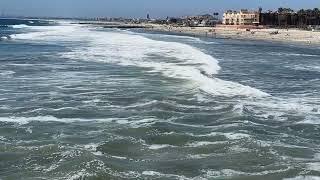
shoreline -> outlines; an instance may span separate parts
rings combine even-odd
[[[161,32],[168,33],[174,33],[180,35],[192,36],[201,37],[207,37],[209,38],[224,39],[245,40],[262,41],[280,43],[290,43],[314,46],[320,46],[320,32],[316,32],[296,29],[277,29],[273,28],[267,29],[268,28],[260,29],[251,29],[248,31],[245,29],[238,29],[230,27],[178,27],[168,25],[146,24],[150,27],[144,29],[147,31]]]

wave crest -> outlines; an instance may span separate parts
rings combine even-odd
[[[36,32],[25,34],[19,34],[12,37],[16,39],[25,39],[66,42],[84,42],[82,46],[77,45],[71,48],[71,52],[62,53],[61,56],[68,59],[93,61],[105,63],[112,63],[125,66],[134,66],[144,68],[148,71],[160,73],[167,77],[185,80],[190,82],[184,85],[191,89],[195,89],[217,96],[238,96],[261,97],[269,95],[257,89],[234,82],[226,81],[213,77],[218,73],[221,68],[218,61],[214,58],[198,49],[189,45],[176,42],[169,42],[153,40],[140,35],[121,31],[99,31],[80,26],[72,25],[59,26],[42,28],[40,32]]]
[[[18,25],[10,25],[9,27],[16,29],[19,29],[31,27],[25,24],[20,24]]]

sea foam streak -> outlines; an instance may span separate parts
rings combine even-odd
[[[63,25],[65,26],[47,27],[34,27],[40,32],[34,32],[26,34],[18,34],[11,37],[17,39],[43,40],[50,41],[86,42],[86,45],[78,46],[73,47],[71,52],[63,53],[62,56],[69,59],[95,61],[106,63],[113,63],[126,66],[136,66],[160,73],[167,77],[182,79],[191,82],[189,85],[191,89],[197,89],[216,96],[238,96],[261,97],[269,95],[257,89],[239,84],[234,82],[226,81],[211,76],[217,74],[221,68],[220,67],[217,60],[211,56],[206,54],[195,48],[185,44],[174,42],[166,42],[149,39],[140,35],[124,32],[119,32],[94,31],[80,26],[72,25]]]
[[[19,29],[31,27],[25,24],[21,24],[19,25],[13,25],[9,26],[15,29]]]

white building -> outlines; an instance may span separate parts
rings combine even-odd
[[[226,25],[259,25],[260,13],[261,12],[255,11],[249,11],[245,9],[244,10],[240,10],[239,12],[230,10],[224,13],[223,16],[223,24]]]

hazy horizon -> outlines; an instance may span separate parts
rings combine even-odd
[[[170,16],[180,16],[196,14],[200,14],[218,12],[220,13],[228,9],[239,9],[243,8],[254,9],[261,7],[265,10],[276,9],[279,7],[287,7],[295,9],[308,8],[314,8],[320,6],[319,0],[308,0],[308,2],[297,0],[270,0],[266,2],[261,0],[248,0],[244,2],[243,0],[231,0],[227,1],[215,0],[195,0],[186,2],[182,0],[175,0],[174,2],[167,0],[158,1],[154,0],[135,0],[134,2],[126,0],[110,0],[106,1],[102,0],[57,0],[53,1],[33,0],[25,1],[21,2],[20,0],[2,0],[0,3],[0,8],[1,14],[16,16],[44,16],[67,17],[145,17],[148,12],[152,17],[156,18]]]

